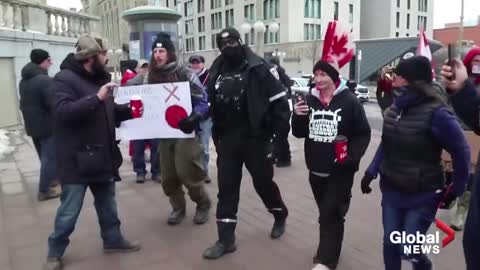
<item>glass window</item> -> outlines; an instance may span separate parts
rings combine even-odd
[[[316,39],[316,40],[320,40],[322,38],[321,33],[321,25],[317,24],[316,26],[315,24]]]
[[[205,0],[198,0],[197,4],[198,6],[198,13],[204,12],[205,10]]]

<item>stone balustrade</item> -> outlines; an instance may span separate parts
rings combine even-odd
[[[21,31],[26,31],[66,37],[78,37],[84,34],[96,32],[96,26],[100,18],[97,17],[53,7],[21,0],[0,0],[0,28]]]

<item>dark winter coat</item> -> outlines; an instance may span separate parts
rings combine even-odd
[[[291,113],[286,96],[286,92],[278,77],[273,76],[276,71],[273,66],[270,70],[270,65],[264,60],[255,54],[245,45],[244,48],[247,65],[247,85],[246,90],[248,111],[249,127],[252,136],[257,137],[271,137],[275,134],[284,134],[289,131],[290,127],[289,121]],[[208,98],[210,103],[211,115],[215,115],[216,100],[215,85],[217,79],[221,74],[224,68],[225,62],[223,55],[220,55],[213,63],[210,69],[209,77],[207,85],[207,90]],[[213,138],[218,137],[219,133],[216,127],[215,119],[213,119]]]
[[[477,162],[477,166],[474,181],[472,193],[467,219],[465,224],[465,228],[463,242],[464,249],[467,266],[467,270],[473,270],[480,269],[480,252],[478,248],[478,244],[480,240],[480,162]],[[474,85],[471,81],[467,81],[464,88],[457,94],[452,97],[452,104],[457,114],[476,134],[480,134],[480,121],[479,117],[480,97]]]
[[[132,118],[128,106],[115,104],[112,97],[104,101],[99,100],[97,93],[102,86],[110,81],[110,74],[93,75],[85,70],[81,64],[73,58],[73,54],[69,54],[60,66],[61,70],[54,78],[55,100],[55,124],[54,135],[58,164],[58,176],[63,184],[77,184],[110,182],[120,180],[118,170],[122,163],[122,157],[115,139],[115,128],[120,122]]]
[[[22,78],[19,85],[20,99],[20,109],[23,115],[25,126],[26,134],[34,138],[44,138],[52,136],[52,125],[53,121],[52,116],[53,97],[52,80],[48,75],[46,70],[41,69],[36,63],[28,63],[22,70]]]

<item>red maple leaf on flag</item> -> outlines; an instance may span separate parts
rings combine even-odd
[[[328,25],[324,40],[324,44],[322,56],[322,60],[329,62],[336,62],[339,68],[341,68],[350,61],[353,57],[354,53],[353,46],[351,45],[349,32],[342,29],[337,21],[331,21]]]

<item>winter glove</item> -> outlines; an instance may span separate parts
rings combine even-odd
[[[441,209],[450,209],[453,207],[454,203],[458,196],[457,196],[453,190],[453,184],[449,184],[451,185],[446,186],[443,191],[442,194],[442,198],[440,202],[439,207]]]
[[[370,184],[375,177],[372,175],[367,171],[366,171],[364,176],[363,177],[361,181],[361,189],[363,194],[367,194],[371,193],[372,189],[370,188]]]
[[[194,112],[192,112],[189,116],[181,120],[178,124],[180,130],[186,134],[188,134],[192,133],[195,129],[195,128],[199,123],[202,118],[201,114]]]
[[[334,166],[334,171],[339,172],[351,171],[355,171],[354,165],[355,167],[355,165],[353,161],[350,157],[346,157],[348,158],[342,163],[335,161]]]

